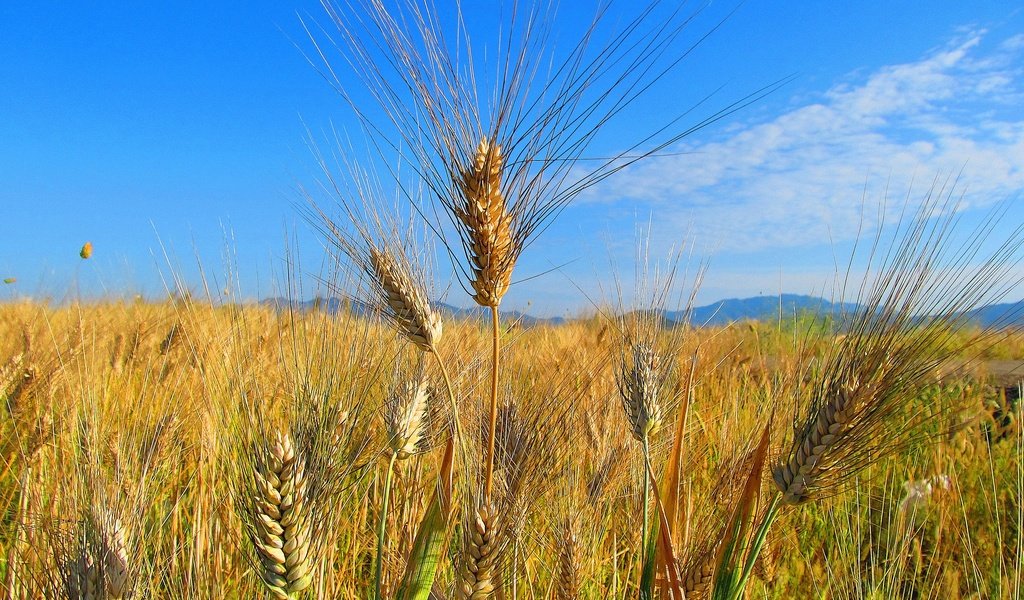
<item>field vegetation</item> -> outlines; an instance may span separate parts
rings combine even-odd
[[[409,402],[399,421],[416,405],[409,383],[419,376],[412,346],[397,339],[386,325],[363,317],[178,301],[161,304],[108,303],[55,307],[29,302],[4,305],[1,311],[3,376],[3,574],[10,597],[140,597],[249,598],[264,593],[262,557],[248,540],[253,526],[240,512],[250,510],[252,474],[288,435],[305,467],[308,597],[363,598],[374,594],[378,526],[385,494],[390,495],[383,536],[380,589],[391,598],[399,586],[443,469],[455,480],[435,584],[440,592],[458,585],[470,515],[459,518],[480,462],[469,443],[449,465],[444,454],[450,419],[439,372],[429,368],[424,428],[418,441],[394,422],[393,402]],[[899,447],[899,455],[862,470],[850,484],[807,506],[781,508],[755,563],[748,587],[749,598],[1014,598],[1020,587],[1021,428],[1015,390],[987,385],[981,369],[970,376],[945,378],[930,373],[903,406],[909,414],[946,407],[925,436]],[[637,596],[646,553],[643,544],[644,455],[634,424],[620,404],[617,325],[596,317],[559,326],[501,327],[507,349],[497,427],[496,488],[512,497],[504,507],[503,562],[496,564],[494,582],[510,597],[604,598]],[[792,396],[798,365],[807,362],[806,319],[748,324],[722,329],[683,329],[659,334],[674,341],[676,368],[662,389],[665,404],[647,442],[656,481],[666,481],[670,456],[680,460],[674,549],[693,598],[702,560],[709,578],[715,569],[706,547],[719,539],[740,499],[767,412]],[[487,381],[481,364],[490,344],[488,326],[451,320],[444,334],[460,406],[463,437],[483,438]],[[763,502],[777,493],[769,469],[780,464],[790,415],[777,408],[768,457],[756,485]],[[1024,356],[1024,336],[1015,333],[988,349],[1000,356]],[[957,334],[957,347],[988,336],[970,329]],[[679,423],[683,423],[684,452],[673,452]],[[837,342],[827,335],[816,341],[825,348]]]

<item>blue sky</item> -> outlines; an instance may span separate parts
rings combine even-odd
[[[650,228],[652,256],[664,256],[673,245],[690,244],[711,262],[698,300],[789,292],[826,292],[836,255],[843,256],[855,236],[862,201],[923,196],[934,178],[961,174],[968,224],[994,202],[1010,199],[1013,224],[1024,220],[1024,11],[1004,2],[903,2],[862,2],[854,10],[836,3],[762,2],[746,2],[668,77],[652,88],[634,113],[609,126],[593,153],[614,152],[616,140],[634,138],[636,128],[672,117],[710,93],[716,92],[693,120],[790,74],[796,79],[756,104],[683,140],[668,153],[635,166],[584,193],[525,254],[516,273],[523,279],[569,262],[556,272],[515,285],[505,304],[543,315],[577,311],[608,288],[608,261],[628,272],[639,228]],[[5,3],[0,9],[0,278],[16,277],[17,283],[0,287],[0,296],[160,295],[171,271],[198,289],[200,268],[223,282],[225,249],[230,247],[244,297],[271,296],[288,239],[298,244],[304,267],[316,271],[323,254],[318,243],[293,206],[318,173],[306,144],[306,127],[321,141],[325,130],[357,128],[348,108],[303,56],[312,49],[300,21],[329,23],[318,2],[206,3]],[[736,7],[735,3],[714,3],[691,28],[701,34]],[[560,15],[570,24],[592,13],[593,2],[563,2]],[[453,289],[449,302],[466,304],[441,267],[437,286]],[[82,262],[77,251],[87,239],[95,246],[94,258]],[[483,30],[488,15],[470,14]]]

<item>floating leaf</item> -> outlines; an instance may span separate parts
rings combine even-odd
[[[88,241],[82,246],[80,253],[80,257],[83,259],[88,259],[91,257],[93,250],[92,242]]]
[[[18,280],[14,277],[8,277],[4,279],[3,278],[3,283],[6,284],[12,284],[16,282]]]

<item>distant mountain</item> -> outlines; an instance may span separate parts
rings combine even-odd
[[[444,303],[436,303],[435,307],[458,319],[470,319],[477,320],[490,319],[490,309],[486,309],[482,307],[476,306],[468,308],[462,308]],[[501,311],[501,317],[503,321],[510,321],[517,322],[523,326],[532,326],[542,324],[548,324],[555,325],[564,323],[565,319],[561,317],[545,318],[534,317],[522,312],[521,311]]]
[[[317,309],[323,310],[329,314],[335,314],[344,310],[348,310],[356,314],[368,314],[373,311],[367,305],[352,299],[334,297],[330,298],[318,298],[302,301],[291,301],[285,298],[274,297],[263,300],[260,304],[279,308],[291,305],[298,310],[305,311]],[[490,311],[481,307],[462,308],[444,303],[435,303],[434,308],[456,319],[472,319],[479,320],[490,317]],[[550,324],[555,325],[564,323],[565,319],[561,317],[556,317],[548,319],[539,318],[517,311],[503,311],[501,314],[503,321],[515,321],[524,326],[532,326],[540,324]]]
[[[742,320],[767,320],[778,319],[780,315],[785,318],[801,313],[836,314],[842,311],[849,311],[855,309],[857,305],[850,303],[834,303],[819,297],[793,294],[783,294],[771,296],[761,296],[739,299],[726,299],[704,306],[694,308],[689,321],[696,326],[718,326]],[[682,311],[667,312],[668,317],[675,321],[681,320],[686,314]]]
[[[1007,303],[987,305],[971,311],[966,314],[970,321],[984,328],[1013,325],[1019,327],[1024,325],[1024,300],[1013,303]]]
[[[293,300],[281,297],[273,297],[262,300],[260,304],[266,306],[280,309],[290,306],[295,309],[302,311],[317,310],[322,310],[330,314],[335,314],[344,309],[349,309],[358,314],[363,314],[369,311],[369,309],[349,299],[333,297],[331,298],[316,298],[304,301],[298,300]]]
[[[719,326],[746,320],[778,320],[780,313],[784,319],[802,313],[830,314],[834,315],[855,310],[858,306],[853,303],[835,303],[816,296],[792,294],[777,295],[723,300],[695,308],[691,312],[690,323],[696,327]],[[1024,300],[1017,302],[984,306],[967,313],[967,320],[982,327],[1013,325],[1024,327]],[[352,300],[339,298],[320,298],[292,303],[300,310],[310,310],[318,308],[332,314],[346,309],[359,314],[367,314],[371,309]],[[435,308],[456,319],[483,320],[489,318],[489,310],[481,307],[462,308],[444,303],[436,303]],[[517,311],[502,312],[503,319],[517,322],[526,327],[543,324],[558,325],[566,321],[563,317],[539,318]],[[681,322],[685,317],[685,311],[664,311],[665,324]],[[263,301],[264,305],[283,307],[290,303],[285,298],[271,298]]]

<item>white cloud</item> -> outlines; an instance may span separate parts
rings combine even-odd
[[[776,248],[808,246],[852,239],[857,233],[862,199],[881,200],[889,189],[890,198],[901,201],[912,185],[916,196],[924,196],[934,177],[963,173],[957,185],[973,206],[999,201],[1024,190],[1024,114],[1020,110],[1024,36],[1013,37],[985,51],[984,32],[974,32],[914,62],[884,67],[835,86],[811,102],[764,122],[735,127],[717,139],[703,142],[687,141],[672,150],[681,154],[650,159],[590,189],[580,201],[612,203],[609,209],[640,206],[651,210],[663,237],[685,228],[697,236],[696,244],[725,252],[753,252]]]

